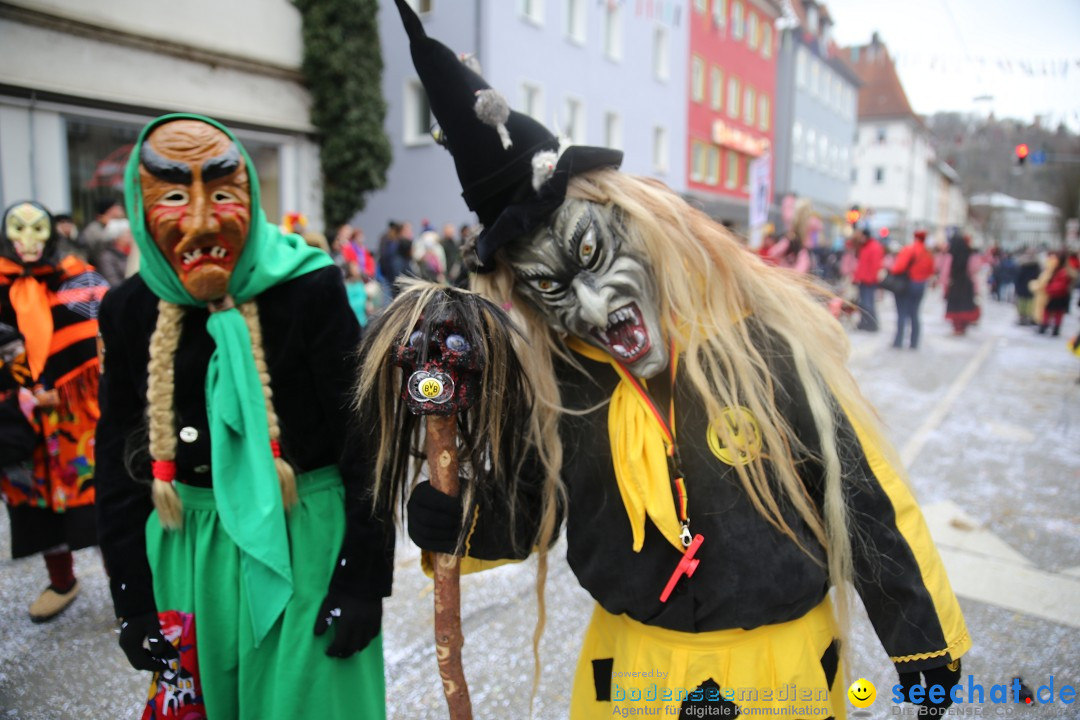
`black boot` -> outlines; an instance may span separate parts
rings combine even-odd
[[[1037,331],[1039,335],[1045,334],[1046,331],[1048,326],[1045,324],[1040,324],[1038,329]]]
[[[1056,337],[1060,336],[1060,330],[1061,326],[1059,325],[1055,325],[1051,333],[1051,336]]]

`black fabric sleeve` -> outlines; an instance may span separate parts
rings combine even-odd
[[[313,290],[317,296],[306,300],[304,306],[314,310],[307,331],[310,364],[315,383],[314,393],[318,409],[328,421],[327,426],[342,429],[339,466],[346,489],[346,532],[331,582],[332,588],[356,598],[371,599],[386,597],[391,593],[395,536],[392,521],[375,515],[371,498],[373,462],[368,449],[372,443],[369,433],[357,426],[352,409],[352,396],[358,370],[357,354],[360,338],[360,327],[349,305],[341,274],[334,267],[320,272]]]
[[[483,498],[476,501],[471,515],[475,520],[466,535],[467,556],[481,560],[524,560],[535,550],[535,543],[542,518],[541,511],[543,496],[543,466],[536,458],[535,453],[530,453],[517,477],[516,491],[508,501]],[[557,538],[564,514],[564,509],[560,504],[552,544]]]
[[[962,655],[970,643],[960,610],[918,506],[900,475],[886,462],[880,448],[865,446],[846,413],[834,399],[832,403],[836,426],[836,448],[839,456],[853,558],[854,584],[881,643],[893,662],[907,670],[923,670],[944,665]],[[800,441],[805,444],[810,454],[800,466],[805,483],[819,508],[823,508],[824,472],[820,462],[820,440],[802,387],[789,354],[774,356],[774,380],[778,381],[778,399]]]
[[[145,403],[136,390],[135,377],[146,369],[132,367],[128,346],[121,328],[132,326],[132,318],[123,316],[123,297],[114,292],[106,295],[100,309],[99,328],[105,349],[105,359],[100,384],[101,416],[96,428],[95,451],[96,508],[100,547],[110,579],[110,588],[117,617],[123,618],[157,611],[153,596],[152,576],[146,554],[144,526],[153,509],[149,483],[134,480],[127,470],[125,456],[127,443],[144,422]]]

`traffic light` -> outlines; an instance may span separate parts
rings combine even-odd
[[[1018,165],[1024,165],[1029,154],[1029,147],[1026,143],[1022,143],[1015,146],[1015,153]]]
[[[888,227],[881,227],[879,231],[879,235],[881,239],[885,239],[889,237],[890,231]]]
[[[861,217],[861,212],[857,206],[853,206],[846,214],[846,219],[849,224],[854,225],[858,222]]]

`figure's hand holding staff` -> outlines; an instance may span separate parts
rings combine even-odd
[[[375,435],[377,451],[374,466],[377,504],[393,513],[403,506],[420,473],[419,461],[410,472],[409,457],[421,458],[419,416],[425,416],[426,457],[431,486],[437,491],[460,499],[461,521],[452,553],[435,553],[432,563],[435,583],[434,616],[437,663],[452,720],[472,718],[471,705],[461,659],[463,641],[460,614],[460,557],[464,552],[465,536],[478,506],[510,501],[524,452],[533,397],[512,346],[512,330],[509,319],[501,309],[476,294],[446,286],[417,281],[405,284],[402,292],[370,328],[362,347],[362,368],[358,391],[358,404],[364,428]]]

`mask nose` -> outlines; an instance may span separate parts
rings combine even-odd
[[[578,300],[581,310],[580,315],[589,324],[602,330],[608,325],[608,300],[603,288],[596,288],[592,280],[585,277],[579,276],[572,281],[571,286]]]
[[[220,223],[214,213],[213,204],[207,196],[206,192],[201,180],[195,180],[191,187],[191,199],[188,212],[181,224],[185,243],[201,236],[220,233],[221,228]]]

